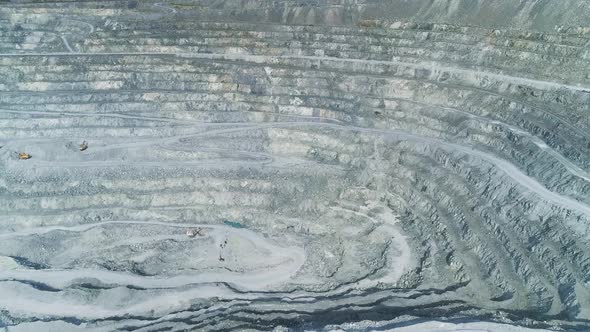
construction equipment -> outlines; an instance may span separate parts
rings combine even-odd
[[[22,152],[24,153],[19,153],[18,156],[20,160],[26,160],[31,158],[32,156],[30,154],[26,153]]]
[[[88,147],[88,143],[85,141],[84,141],[80,144],[79,149],[81,151],[85,151]]]
[[[204,230],[200,227],[198,227],[194,229],[189,229],[186,231],[186,235],[189,237],[194,237],[198,235],[200,236],[204,236]]]

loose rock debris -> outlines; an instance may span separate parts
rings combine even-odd
[[[484,320],[563,331],[590,328],[587,233],[590,222],[590,142],[588,111],[590,30],[584,29],[590,9],[580,0],[540,3],[533,9],[506,1],[472,1],[439,11],[448,1],[415,0],[409,10],[403,1],[271,1],[252,0],[242,7],[229,0],[203,1],[105,1],[99,5],[77,0],[62,1],[2,1],[0,81],[0,257],[0,325],[12,330],[67,331],[87,325],[100,329],[171,330],[262,330],[309,326],[333,330],[393,328],[413,331],[415,322],[432,316],[445,321]],[[447,325],[437,321],[420,330],[461,330],[518,331],[511,328]],[[19,153],[31,153],[34,160],[20,160]],[[549,136],[538,128],[553,128]],[[64,52],[64,46],[80,53]]]

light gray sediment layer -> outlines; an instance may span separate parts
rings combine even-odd
[[[586,27],[589,8],[583,0],[564,3],[546,1],[178,1],[129,1],[1,2],[0,15],[0,326],[10,331],[125,330],[129,331],[240,330],[325,330],[473,331],[586,330],[590,326],[590,29]],[[19,159],[19,153],[28,153],[31,159]]]

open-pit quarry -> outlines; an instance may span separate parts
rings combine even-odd
[[[65,1],[0,0],[0,331],[432,331],[521,332],[590,330],[590,6],[587,0],[387,0],[193,0]]]

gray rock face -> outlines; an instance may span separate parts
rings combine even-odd
[[[132,331],[236,330],[369,330],[430,331],[475,330],[514,331],[590,329],[590,116],[590,8],[585,1],[381,1],[369,0],[347,1],[204,1],[173,0],[166,2],[136,1],[24,1],[0,2],[0,325],[7,331],[127,330]]]

